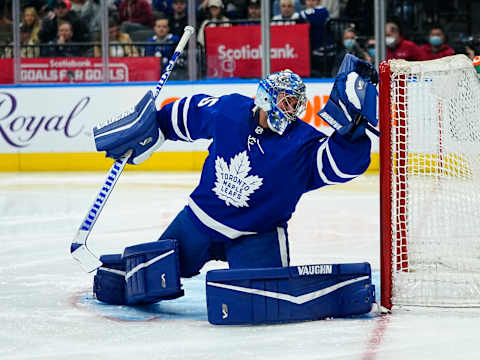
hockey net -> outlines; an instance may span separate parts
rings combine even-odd
[[[381,222],[381,300],[383,306],[402,305],[471,307],[480,306],[480,83],[470,60],[463,54],[437,60],[420,62],[397,60],[382,63],[380,69],[380,116],[382,136],[380,142]]]

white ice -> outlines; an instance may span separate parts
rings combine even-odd
[[[204,288],[202,277],[208,269],[225,266],[217,261],[207,264],[199,278],[185,282],[186,295],[181,301],[164,306],[172,315],[150,321],[116,321],[78,305],[78,298],[91,290],[92,274],[85,274],[69,254],[70,242],[105,177],[104,173],[6,173],[0,175],[0,359],[234,359],[238,360],[267,359],[479,359],[480,311],[473,309],[399,309],[391,315],[356,319],[325,320],[283,325],[257,326],[215,326],[208,323],[198,295]],[[366,175],[348,184],[314,191],[303,197],[290,223],[289,232],[292,264],[359,262],[368,261],[376,271],[379,267],[379,211],[378,176]],[[89,239],[90,249],[97,254],[121,252],[125,246],[155,240],[184,205],[187,197],[198,181],[199,173],[144,173],[126,172],[121,177]],[[186,312],[186,316],[174,316]]]

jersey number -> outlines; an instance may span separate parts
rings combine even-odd
[[[207,97],[209,98],[205,98],[200,101],[199,100],[198,107],[208,106],[209,107],[215,104],[220,99],[213,97]]]

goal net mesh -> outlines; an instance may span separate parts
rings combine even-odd
[[[392,211],[391,215],[392,247],[392,304],[431,306],[480,306],[480,84],[470,60],[463,55],[424,62],[410,62],[395,60],[389,62],[391,75],[390,97],[391,101],[391,136],[392,166],[391,171]]]

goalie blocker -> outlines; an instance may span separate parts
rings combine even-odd
[[[375,301],[375,288],[371,281],[371,269],[368,263],[336,264],[310,265],[277,268],[225,270],[212,270],[207,273],[207,297],[208,319],[210,323],[221,325],[259,324],[312,320],[334,317],[346,317],[370,312]]]
[[[125,112],[114,117],[103,123],[99,124],[93,129],[95,144],[98,151],[106,151],[106,156],[111,158],[118,159],[130,149],[132,153],[127,163],[134,164],[139,164],[149,158],[153,152],[159,148],[165,141],[165,137],[160,130],[156,120],[156,109],[155,100],[152,91],[148,91],[135,107]]]

